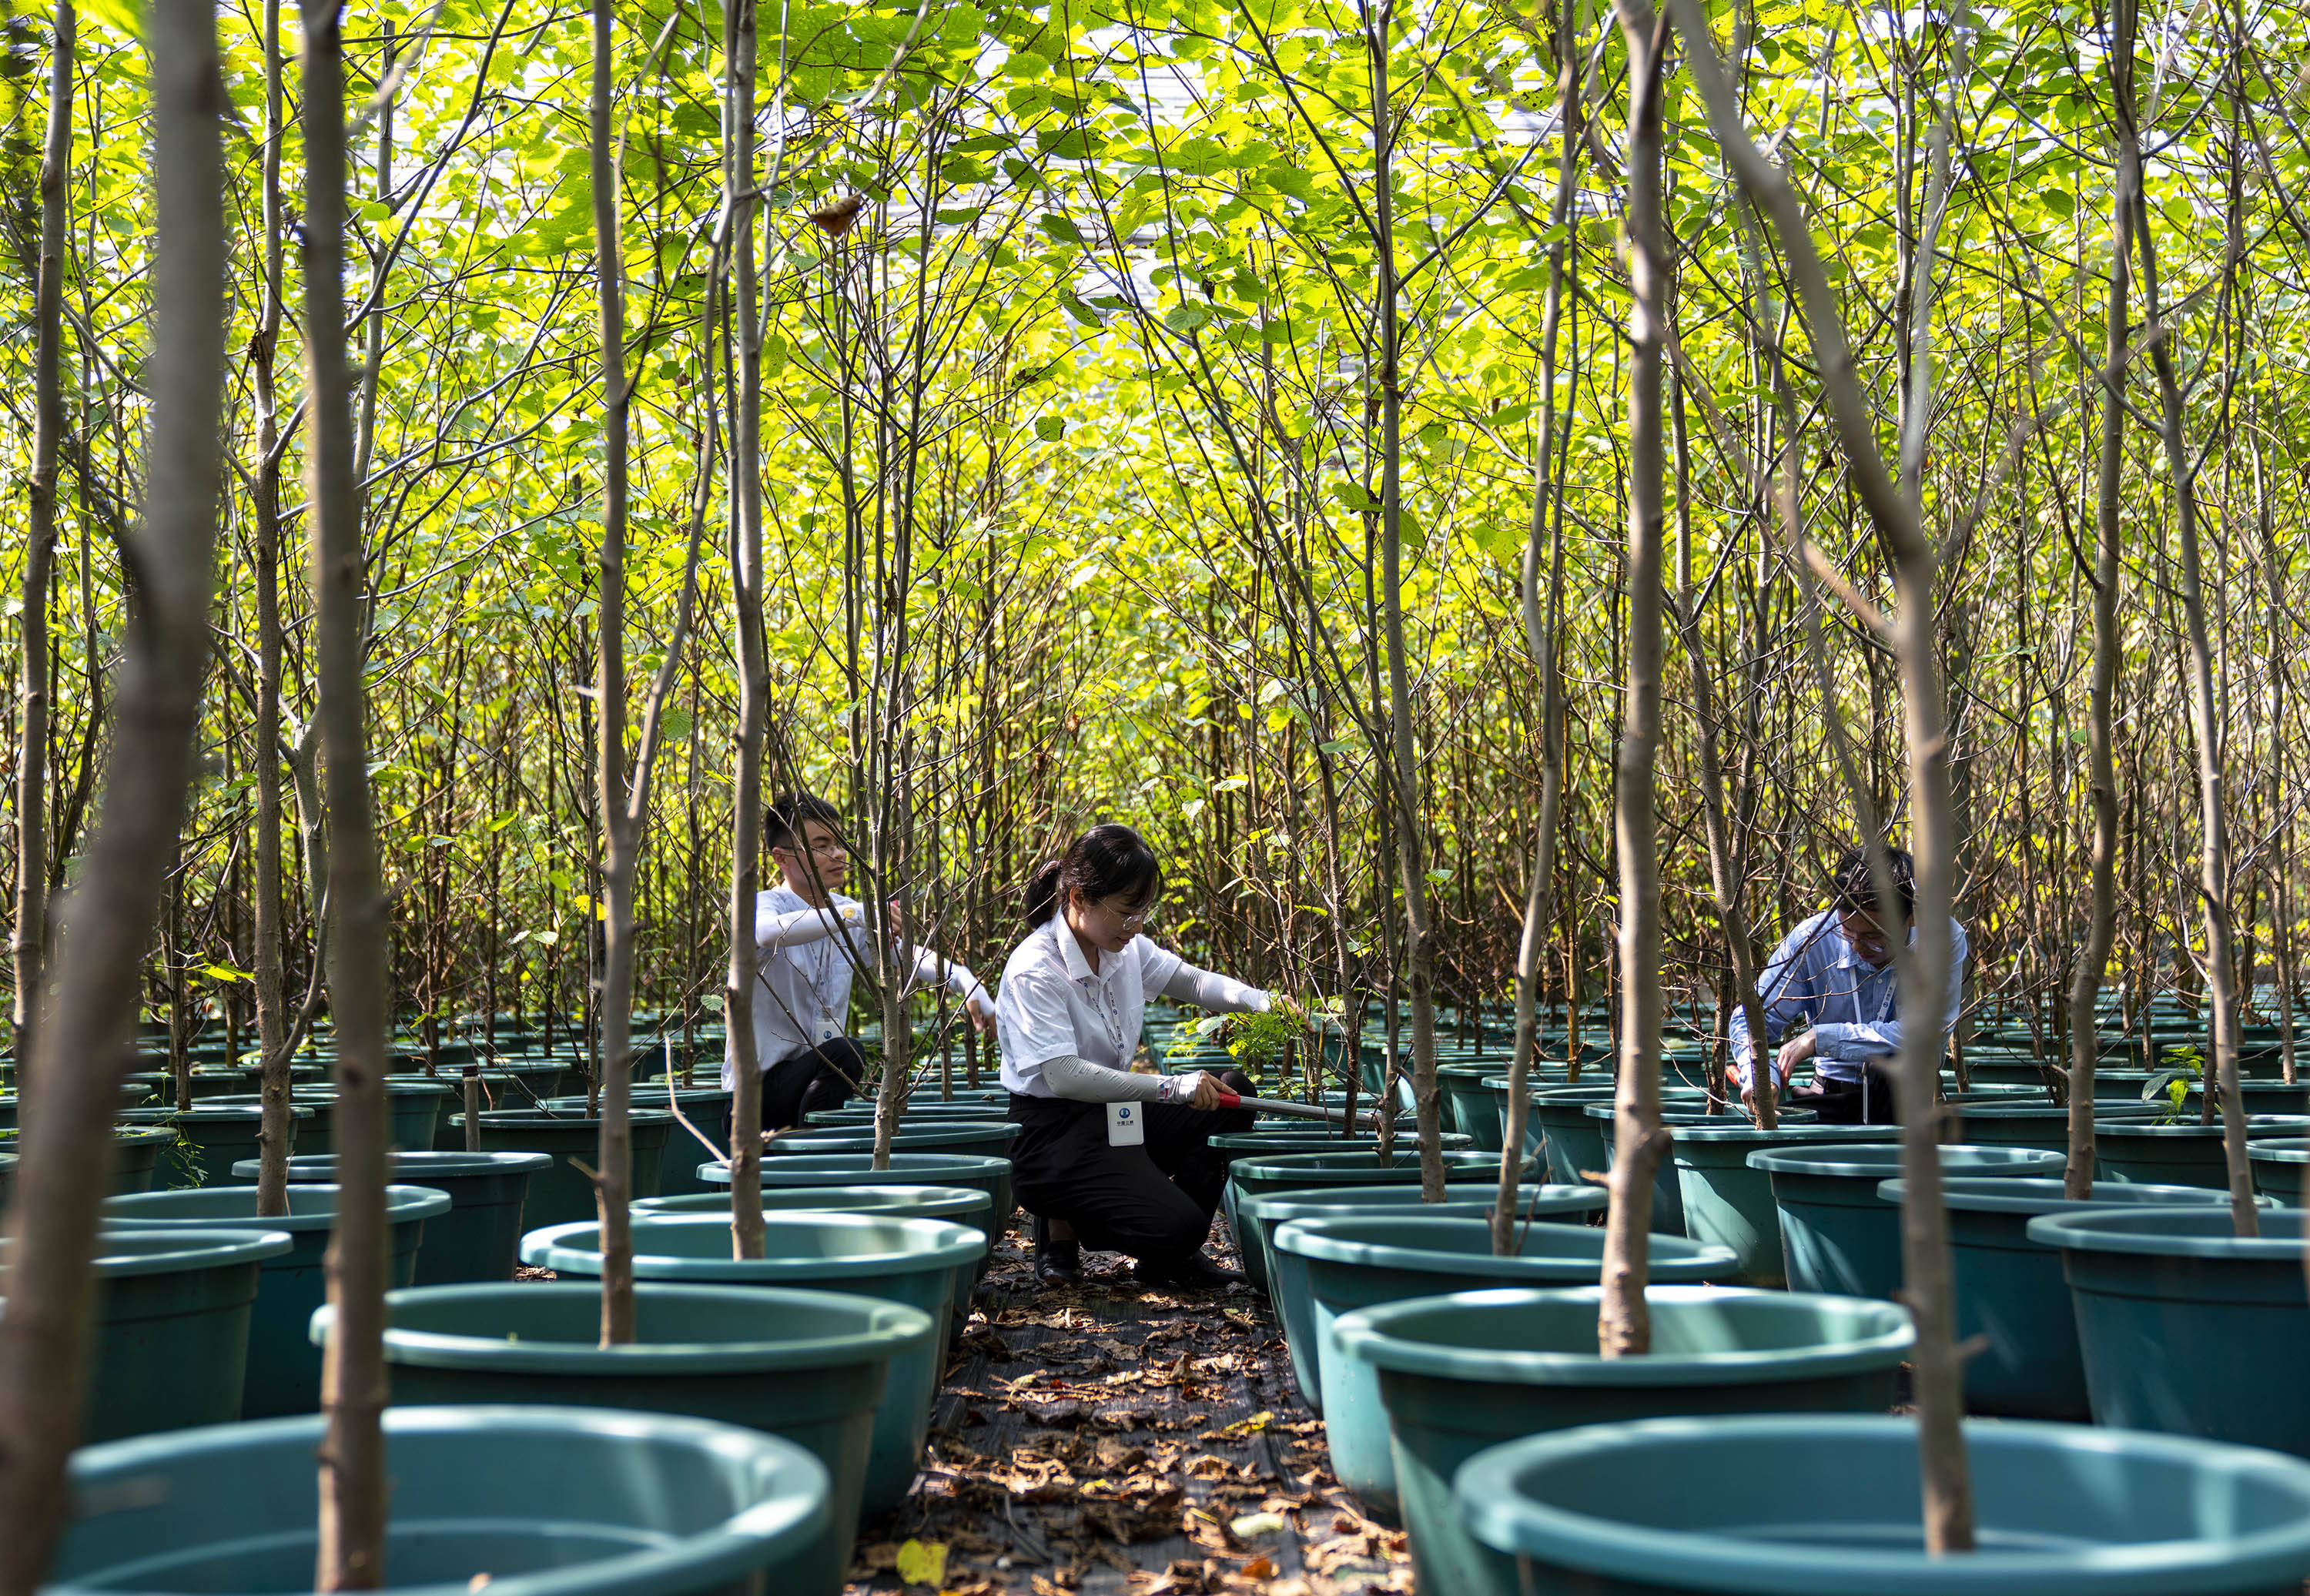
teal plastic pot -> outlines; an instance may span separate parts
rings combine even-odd
[[[2241,1098],[2248,1115],[2302,1115],[2310,1106],[2310,1087],[2298,1083],[2290,1085],[2280,1080],[2247,1080],[2240,1081]],[[2193,1088],[2186,1093],[2181,1117],[2194,1121],[2202,1115],[2202,1099],[2200,1090]],[[2310,1059],[2310,1047],[2305,1047],[2306,1059]],[[2220,1112],[2218,1106],[2215,1117],[2219,1121]]]
[[[173,1131],[173,1146],[156,1161],[152,1185],[164,1189],[229,1185],[233,1163],[258,1156],[263,1112],[256,1105],[198,1101],[187,1111],[163,1111],[155,1127]],[[292,1154],[303,1128],[316,1115],[311,1106],[293,1103],[290,1109],[291,1126],[290,1148]]]
[[[979,1231],[943,1221],[843,1213],[788,1211],[768,1228],[763,1259],[733,1260],[728,1221],[715,1215],[634,1216],[632,1227],[637,1279],[829,1289],[895,1302],[926,1313],[938,1329],[937,1343],[925,1352],[893,1359],[885,1399],[876,1418],[863,1500],[867,1514],[889,1511],[905,1498],[919,1465],[955,1302],[986,1244]],[[599,1278],[601,1264],[597,1224],[587,1222],[533,1231],[523,1242],[524,1261],[568,1275]]]
[[[1304,1261],[1275,1252],[1272,1239],[1276,1227],[1299,1219],[1369,1217],[1474,1218],[1488,1220],[1497,1206],[1498,1182],[1447,1184],[1445,1202],[1423,1204],[1417,1184],[1292,1191],[1244,1198],[1238,1206],[1238,1253],[1248,1258],[1255,1250],[1266,1259],[1273,1306],[1284,1329],[1295,1386],[1304,1402],[1319,1415],[1322,1410],[1316,1347]],[[1517,1209],[1521,1223],[1578,1221],[1601,1213],[1609,1204],[1609,1194],[1597,1186],[1519,1185]]]
[[[985,1234],[990,1220],[992,1199],[986,1191],[967,1187],[857,1185],[766,1190],[760,1194],[766,1213],[822,1211],[941,1219],[968,1226]],[[632,1205],[634,1214],[713,1214],[727,1219],[732,1210],[732,1192],[726,1187],[712,1192],[642,1200]]]
[[[1659,1235],[1683,1236],[1689,1234],[1684,1211],[1684,1201],[1673,1157],[1663,1156],[1656,1170],[1649,1230]],[[1617,1159],[1616,1102],[1609,1092],[1581,1108],[1582,1116],[1591,1124],[1602,1158],[1601,1168],[1609,1173]],[[1746,1125],[1749,1122],[1729,1114],[1709,1114],[1703,1103],[1688,1107],[1664,1106],[1661,1116],[1663,1126],[1690,1124],[1702,1126]],[[1785,1125],[1810,1119],[1809,1115],[1783,1115],[1781,1123]]]
[[[547,1154],[549,1164],[531,1174],[522,1217],[524,1230],[598,1217],[594,1183],[577,1165],[591,1168],[599,1163],[601,1121],[536,1110],[484,1111],[480,1135],[482,1150]],[[667,1138],[677,1130],[670,1113],[634,1110],[630,1113],[631,1144],[631,1198],[656,1196]],[[461,1139],[465,1117],[462,1113],[449,1116]]]
[[[2118,1207],[2219,1205],[2226,1195],[2201,1188],[2096,1181],[2089,1201],[2068,1201],[2059,1179],[1958,1179],[1942,1183],[1950,1236],[1957,1339],[1980,1348],[1963,1363],[1967,1408],[1976,1413],[2085,1421],[2090,1411],[2073,1307],[2057,1250],[2028,1237],[2028,1225],[2039,1216]],[[1905,1183],[1891,1179],[1880,1186],[1880,1194],[1898,1207]]]
[[[1380,1163],[1376,1149],[1301,1152],[1239,1158],[1229,1166],[1229,1182],[1223,1192],[1223,1206],[1231,1229],[1241,1238],[1239,1207],[1246,1196],[1281,1193],[1386,1185],[1420,1185],[1420,1159],[1415,1140],[1402,1138],[1389,1164]],[[1500,1155],[1452,1145],[1442,1151],[1447,1182],[1498,1181]],[[1264,1236],[1258,1248],[1239,1249],[1246,1280],[1263,1292],[1269,1292],[1274,1264],[1272,1239]],[[1528,1180],[1533,1172],[1528,1166],[1523,1175]]]
[[[977,1155],[893,1152],[886,1169],[873,1170],[871,1154],[821,1154],[765,1159],[759,1165],[763,1191],[858,1185],[968,1187],[986,1192],[993,1201],[985,1224],[989,1250],[1005,1234],[1016,1211],[1011,1163],[1007,1158]],[[699,1165],[697,1173],[701,1181],[726,1191],[731,1182],[727,1164]]]
[[[175,1130],[161,1125],[121,1124],[114,1132],[115,1163],[112,1195],[125,1195],[146,1192],[153,1188],[162,1156],[176,1145],[178,1139]],[[13,1146],[13,1141],[0,1140],[0,1146]]]
[[[892,1133],[892,1152],[961,1154],[1005,1158],[1019,1126],[995,1118],[951,1122],[937,1125],[910,1126],[903,1123]],[[791,1132],[777,1135],[765,1149],[766,1157],[873,1152],[875,1137],[872,1128],[863,1131]]]
[[[2258,1237],[2237,1237],[2226,1203],[2183,1208],[2146,1207],[2045,1216],[2029,1221],[2029,1239],[2059,1249],[2071,1292],[2092,1415],[2098,1425],[2186,1435],[2310,1455],[2310,1372],[2302,1353],[2310,1341],[2310,1294],[2304,1289],[2304,1210],[2262,1210]]]
[[[1915,1419],[1854,1413],[1659,1418],[1558,1432],[1487,1449],[1461,1468],[1454,1485],[1463,1528],[1493,1554],[1490,1576],[1467,1596],[1513,1596],[1521,1590],[1598,1596],[2293,1596],[2310,1566],[2310,1467],[2276,1454],[2173,1437],[2030,1422],[1968,1423],[1965,1429],[1979,1550],[1936,1557],[1923,1548]]]
[[[1550,1180],[1552,1184],[1580,1184],[1588,1174],[1605,1172],[1610,1166],[1606,1134],[1610,1115],[1593,1118],[1585,1112],[1591,1105],[1611,1105],[1616,1089],[1609,1080],[1588,1084],[1559,1084],[1531,1089],[1531,1118],[1544,1140]],[[1663,1101],[1690,1101],[1703,1095],[1663,1089]]]
[[[2211,1125],[2199,1124],[2193,1116],[2185,1123],[2122,1121],[2096,1124],[2097,1174],[2121,1180],[2155,1184],[2197,1185],[2227,1190],[2228,1179],[2220,1121]],[[2245,1132],[2249,1138],[2266,1135],[2291,1137],[2310,1133],[2310,1115],[2255,1114],[2249,1115]]]
[[[339,1187],[326,1184],[293,1185],[288,1189],[289,1214],[257,1218],[256,1187],[232,1184],[109,1198],[103,1210],[109,1229],[195,1232],[229,1227],[288,1233],[292,1244],[289,1251],[264,1259],[248,1328],[241,1413],[250,1418],[314,1412],[320,1397],[320,1357],[307,1337],[311,1313],[326,1298],[323,1261],[329,1240]],[[389,1185],[386,1193],[391,1253],[389,1286],[409,1285],[426,1220],[448,1210],[447,1195],[419,1185]]]
[[[519,1061],[506,1059],[479,1069],[476,1080],[483,1112],[537,1110],[545,1100],[562,1095],[569,1079],[578,1073],[565,1062],[552,1059]],[[464,1110],[465,1068],[444,1065],[435,1079],[451,1089],[452,1099],[436,1117],[435,1150],[464,1150],[463,1122],[455,1117]]]
[[[1478,1150],[1502,1151],[1503,1137],[1499,1113],[1485,1080],[1500,1071],[1501,1062],[1496,1057],[1486,1061],[1439,1063],[1437,1071],[1439,1096],[1446,1111],[1447,1128],[1470,1137]]]
[[[635,1288],[636,1340],[610,1349],[598,1345],[601,1292],[593,1283],[557,1281],[421,1288],[387,1294],[385,1348],[394,1403],[407,1406],[487,1403],[615,1409],[714,1419],[784,1436],[811,1452],[829,1476],[829,1514],[821,1536],[783,1570],[778,1588],[800,1596],[840,1596],[857,1529],[874,1417],[894,1358],[924,1354],[934,1341],[934,1326],[919,1309],[845,1293],[647,1281]],[[334,1310],[325,1306],[315,1314],[310,1331],[317,1344],[326,1340]]]
[[[1261,1156],[1309,1151],[1367,1149],[1377,1147],[1376,1137],[1368,1132],[1347,1133],[1310,1122],[1299,1126],[1289,1123],[1262,1123],[1252,1131],[1215,1134],[1209,1138],[1209,1146],[1234,1154]],[[1406,1138],[1399,1136],[1399,1145]],[[1463,1140],[1458,1145],[1470,1145]]]
[[[428,1220],[411,1284],[420,1286],[512,1280],[517,1265],[525,1196],[530,1178],[551,1162],[543,1153],[393,1152],[388,1162],[388,1178],[443,1192],[451,1200],[448,1210]],[[297,1157],[289,1160],[289,1180],[298,1184],[331,1184],[336,1179],[334,1156]],[[248,1158],[233,1166],[234,1179],[253,1184],[258,1176],[258,1160]]]
[[[1771,1412],[1884,1412],[1895,1401],[1898,1373],[1915,1338],[1906,1309],[1847,1298],[1698,1287],[1652,1287],[1646,1291],[1652,1350],[1642,1356],[1605,1360],[1597,1353],[1598,1289],[1496,1289],[1411,1300],[1353,1312],[1336,1322],[1335,1339],[1347,1357],[1376,1372],[1419,1591],[1460,1592],[1481,1590],[1495,1574],[1491,1556],[1462,1530],[1451,1491],[1459,1467],[1489,1446],[1584,1425],[1677,1415]]]
[[[387,1080],[386,1084],[389,1148],[429,1149],[434,1146],[437,1119],[450,1090],[445,1084],[426,1080]],[[326,1156],[334,1153],[333,1119],[335,1098],[334,1088],[323,1087],[293,1089],[292,1106],[310,1111],[309,1117],[300,1116],[295,1144],[306,1155]],[[207,1099],[207,1106],[261,1107],[261,1093]]]
[[[1001,1104],[986,1098],[973,1098],[952,1102],[909,1101],[901,1112],[900,1127],[915,1128],[957,1120],[983,1122],[1008,1120],[1007,1095]],[[804,1117],[804,1129],[852,1129],[862,1126],[871,1128],[875,1123],[880,1109],[873,1100],[864,1100],[837,1108],[814,1111]]]
[[[1316,1349],[1316,1375],[1333,1472],[1370,1514],[1394,1523],[1399,1513],[1386,1418],[1373,1370],[1344,1354],[1336,1339],[1336,1323],[1343,1314],[1388,1303],[1506,1286],[1540,1287],[1597,1283],[1602,1266],[1604,1231],[1586,1226],[1535,1224],[1522,1231],[1517,1256],[1494,1256],[1488,1219],[1376,1215],[1352,1218],[1295,1220],[1280,1227],[1273,1240],[1278,1257],[1304,1260],[1307,1313],[1300,1332]],[[1720,1279],[1734,1262],[1727,1250],[1681,1242],[1681,1237],[1654,1240],[1652,1277],[1665,1284]],[[1285,1289],[1301,1295],[1295,1278]]]
[[[2254,1191],[2258,1195],[2287,1207],[2303,1207],[2305,1165],[2310,1165],[2310,1139],[2279,1137],[2249,1141],[2247,1151]]]
[[[98,1286],[82,1439],[87,1444],[238,1419],[241,1412],[251,1314],[264,1262],[289,1252],[291,1237],[277,1230],[255,1227],[240,1229],[104,1230],[91,1264]]]
[[[1750,1167],[1767,1172],[1779,1219],[1787,1284],[1793,1290],[1892,1300],[1904,1279],[1900,1208],[1879,1196],[1879,1184],[1901,1174],[1901,1147],[1897,1141],[1758,1149],[1747,1155]],[[1954,1145],[1937,1149],[1940,1166],[1945,1175],[1985,1178],[2058,1177],[2066,1167],[2066,1155],[2038,1149]]]
[[[664,1142],[656,1196],[705,1193],[713,1189],[696,1174],[700,1157],[709,1149],[677,1120],[670,1125]],[[716,1087],[674,1088],[682,1115],[717,1149],[723,1142],[723,1127],[734,1093]],[[664,1082],[632,1082],[630,1109],[673,1115]],[[557,1113],[584,1113],[588,1100],[582,1094],[549,1099],[544,1106]]]
[[[1998,1145],[2032,1147],[2067,1153],[2069,1114],[2068,1106],[2038,1100],[2015,1103],[1967,1102],[1958,1105],[1949,1131],[1959,1142],[1968,1145]],[[2096,1123],[2153,1118],[2160,1112],[2154,1105],[2096,1102]]]
[[[393,1480],[385,1551],[386,1591],[410,1596],[456,1596],[478,1588],[477,1573],[507,1596],[735,1596],[779,1587],[778,1575],[825,1531],[829,1488],[826,1470],[805,1448],[777,1436],[687,1417],[587,1409],[485,1406],[389,1409],[383,1419]],[[119,1592],[309,1592],[316,1563],[320,1416],[191,1430],[88,1447],[73,1455],[68,1480],[81,1509],[65,1528],[43,1596],[84,1596]]]
[[[1672,1165],[1682,1211],[1683,1233],[1697,1240],[1730,1247],[1739,1260],[1732,1283],[1768,1287],[1783,1286],[1786,1272],[1771,1175],[1748,1163],[1750,1152],[1783,1148],[1890,1141],[1898,1136],[1898,1126],[1823,1125],[1785,1115],[1779,1126],[1768,1132],[1737,1115],[1663,1115],[1673,1141],[1670,1158],[1663,1160],[1664,1175]]]
[[[1538,1106],[1542,1093],[1561,1090],[1590,1091],[1594,1088],[1572,1088],[1565,1081],[1562,1065],[1542,1066],[1536,1059],[1526,1084],[1527,1107],[1524,1149],[1527,1157],[1540,1156],[1544,1150],[1546,1131]],[[1509,1083],[1507,1075],[1497,1072],[1484,1078],[1483,1086],[1491,1101],[1491,1112],[1499,1141],[1504,1147],[1508,1110]]]

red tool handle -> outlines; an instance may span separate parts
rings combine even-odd
[[[1223,1108],[1234,1108],[1240,1106],[1242,1099],[1238,1094],[1223,1090],[1217,1095],[1220,1106]]]

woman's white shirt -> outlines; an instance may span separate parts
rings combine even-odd
[[[998,989],[996,1010],[1003,1084],[1015,1094],[1047,1097],[1056,1096],[1041,1073],[1046,1061],[1071,1056],[1107,1068],[1127,1071],[1136,1053],[1149,993],[1203,1000],[1204,1007],[1258,1011],[1268,1007],[1267,993],[1199,970],[1143,935],[1134,937],[1119,954],[1102,950],[1096,972],[1061,914],[1055,915],[1020,941],[1006,963]]]

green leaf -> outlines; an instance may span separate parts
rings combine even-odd
[[[1035,434],[1040,441],[1055,443],[1063,439],[1066,430],[1066,423],[1063,418],[1052,414],[1037,418],[1034,426]]]
[[[144,36],[145,8],[131,0],[84,0],[78,9],[82,16],[94,21],[124,38],[141,41]]]
[[[1211,312],[1207,306],[1183,300],[1167,311],[1163,317],[1164,325],[1176,334],[1185,335],[1201,329],[1211,320]]]
[[[899,1547],[896,1561],[896,1572],[902,1582],[910,1585],[920,1584],[936,1587],[942,1584],[948,1549],[943,1543],[908,1540]]]

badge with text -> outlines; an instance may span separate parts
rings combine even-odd
[[[1112,1102],[1106,1106],[1109,1144],[1116,1147],[1142,1145],[1145,1138],[1142,1105],[1135,1102]]]

